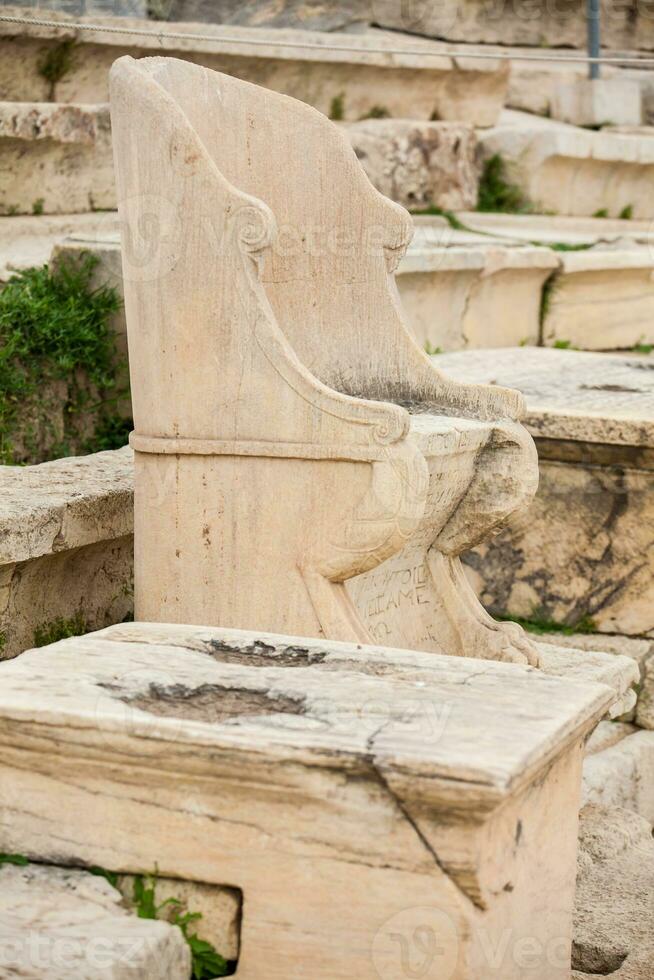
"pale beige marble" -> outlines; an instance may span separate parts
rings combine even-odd
[[[588,980],[599,975],[609,975],[617,980],[649,980],[654,974],[654,916],[652,902],[654,886],[654,847],[651,824],[634,813],[622,808],[591,805],[582,808],[580,820],[580,838],[573,952],[573,980]]]
[[[591,216],[601,209],[607,209],[610,217],[618,218],[623,209],[631,206],[633,218],[648,219],[654,211],[654,196],[652,178],[654,171],[654,139],[650,136],[631,136],[601,131],[596,132],[513,110],[504,110],[496,127],[478,132],[480,144],[486,159],[499,153],[505,162],[507,179],[520,188],[536,210],[572,215]]]
[[[62,12],[48,11],[48,18],[60,22],[58,28],[28,27],[0,22],[0,99],[15,100],[104,103],[108,97],[108,76],[112,63],[121,56],[174,55],[299,98],[329,115],[335,99],[340,100],[344,119],[359,120],[377,106],[385,108],[392,117],[428,120],[432,118],[490,126],[495,122],[503,104],[509,77],[508,64],[497,60],[472,61],[449,56],[446,45],[413,37],[405,39],[393,33],[375,32],[336,37],[318,31],[279,29],[271,35],[270,28],[167,22],[162,31],[193,35],[208,35],[207,41],[191,37],[167,42],[159,37],[163,27],[159,21],[92,15],[72,18]],[[71,68],[54,86],[54,96],[48,83],[38,72],[44,55],[63,40],[76,39],[75,59]],[[144,31],[145,35],[125,35],[95,31],[76,32],[68,26],[71,20]],[[25,16],[24,9],[3,5],[3,12]],[[425,53],[391,53],[399,48]],[[270,41],[286,41],[294,46],[278,46]],[[348,51],[331,51],[338,43]]]
[[[518,421],[523,399],[507,389],[452,384],[421,350],[405,324],[392,275],[412,235],[409,215],[371,187],[342,131],[306,105],[182,61],[123,58],[112,69],[112,125],[125,249],[122,254],[135,428],[135,589],[137,618],[261,628],[339,639],[375,640],[417,649],[536,663],[538,652],[516,626],[497,624],[484,612],[464,579],[458,555],[501,526],[533,496],[537,480],[535,446]],[[383,560],[384,619],[374,610],[379,580],[367,577]],[[135,235],[159,228],[149,252],[138,251]],[[421,586],[402,595],[405,580]],[[404,600],[412,607],[411,617],[399,611]]]
[[[0,102],[0,215],[17,214],[87,212],[116,206],[112,161],[109,114],[106,106],[16,102]]]
[[[56,620],[80,618],[90,630],[122,619],[132,608],[133,463],[129,448],[29,466],[0,466],[0,659],[14,656],[35,643],[35,631],[49,628]]]
[[[540,488],[532,506],[495,539],[465,558],[476,591],[494,612],[574,625],[589,617],[598,631],[633,636],[654,635],[654,574],[651,557],[654,546],[654,485],[652,448],[654,436],[653,362],[648,354],[626,356],[547,349],[516,349],[495,352],[471,351],[443,355],[436,360],[453,376],[470,382],[493,381],[518,387],[527,396],[526,426],[536,438],[540,457]],[[651,684],[648,679],[643,692],[642,718],[651,716]]]
[[[252,632],[153,624],[127,624],[30,652],[4,666],[0,698],[0,729],[2,736],[0,849],[64,863],[98,864],[123,873],[158,866],[162,876],[242,888],[244,904],[238,972],[245,980],[368,979],[397,975],[401,953],[393,934],[411,939],[415,926],[435,929],[445,958],[435,964],[453,978],[523,980],[522,948],[528,936],[537,942],[540,968],[550,980],[568,980],[582,742],[612,700],[608,687],[553,678],[527,667]],[[509,929],[510,936],[497,959],[489,954]],[[549,960],[556,942],[559,957]]]
[[[0,865],[0,979],[49,980],[112,980],[188,980],[191,970],[190,950],[179,929],[165,922],[142,919],[125,907],[120,892],[104,879],[83,871],[36,865],[18,866]]]

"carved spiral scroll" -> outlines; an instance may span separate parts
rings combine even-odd
[[[261,202],[256,204],[242,204],[234,213],[231,219],[233,233],[242,251],[256,254],[272,244],[276,231],[276,224],[273,214],[267,206]]]

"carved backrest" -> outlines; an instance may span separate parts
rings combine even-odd
[[[442,377],[415,341],[405,323],[393,273],[410,240],[413,228],[408,214],[373,188],[343,133],[323,115],[304,103],[190,63],[168,58],[147,58],[137,62],[121,58],[114,68],[114,103],[122,76],[128,85],[142,88],[145,102],[151,101],[151,111],[175,113],[178,126],[184,122],[224,180],[244,198],[235,207],[253,207],[247,196],[267,205],[276,222],[276,230],[250,230],[255,248],[261,249],[260,278],[278,326],[303,366],[328,386],[348,395],[407,404],[433,403],[446,413],[490,417],[516,414],[522,408],[519,394],[458,385]],[[195,247],[210,252],[216,276],[204,283],[187,284],[201,304],[211,290],[226,289],[221,252],[225,238],[210,197],[204,199],[198,187],[190,202],[174,201],[176,235],[196,239]],[[143,131],[134,126],[135,154],[141,144],[147,154],[153,152],[146,108]],[[196,162],[178,158],[169,162],[180,174]],[[185,212],[192,202],[195,214]],[[128,179],[121,190],[130,192]]]

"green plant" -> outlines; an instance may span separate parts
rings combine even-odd
[[[431,356],[437,355],[443,353],[442,348],[437,346],[432,345],[428,339],[425,343],[424,348],[426,353]]]
[[[80,612],[70,619],[58,618],[48,623],[43,624],[35,629],[34,636],[34,646],[38,648],[51,644],[70,637],[79,636],[89,632],[89,626]]]
[[[564,242],[542,242],[534,241],[530,244],[543,247],[548,247],[552,250],[562,252],[571,252],[584,251],[592,248],[595,243],[578,243],[576,244]]]
[[[100,877],[102,877],[111,885],[115,888],[118,888],[119,876],[117,873],[109,871],[98,866],[94,866],[87,869],[90,874]]]
[[[501,621],[514,622],[521,626],[527,631],[533,634],[557,633],[562,635],[585,634],[591,634],[597,632],[596,624],[592,618],[586,615],[572,624],[559,623],[540,615],[536,609],[529,618],[525,618],[507,615],[494,617]]]
[[[4,864],[8,864],[20,866],[25,866],[29,864],[29,860],[23,855],[17,854],[0,853],[0,867]]]
[[[479,186],[477,211],[484,212],[524,213],[531,211],[530,204],[520,189],[508,181],[505,162],[500,154],[494,154],[484,164]]]
[[[633,216],[633,205],[629,204],[622,209],[619,214],[619,218],[625,220],[631,220]]]
[[[632,349],[633,352],[641,354],[650,354],[654,348],[654,345],[649,343],[639,342]]]
[[[559,339],[554,342],[553,346],[555,349],[568,350],[573,350],[575,349],[572,345],[571,341],[563,339]]]
[[[108,286],[92,287],[91,280],[98,260],[86,253],[76,262],[62,260],[55,268],[43,267],[28,269],[12,277],[0,294],[0,463],[40,462],[64,454],[90,443],[91,420],[99,427],[101,440],[106,442],[117,427],[110,419],[115,415],[115,404],[125,393],[121,366],[117,363],[114,337],[109,318],[120,309],[121,301],[115,289]],[[56,414],[61,420],[59,430],[52,431]]]
[[[42,215],[44,212],[44,198],[41,197],[35,200],[32,205],[32,215]]]
[[[330,107],[329,118],[334,121],[341,121],[344,119],[345,111],[345,93],[342,92],[331,100]]]
[[[129,435],[133,428],[133,419],[115,414],[102,417],[96,426],[92,437],[87,444],[89,452],[96,452],[119,449],[127,445]]]
[[[361,120],[370,119],[382,119],[390,117],[390,112],[386,107],[378,105],[373,105],[367,113],[360,117]]]
[[[557,284],[558,276],[555,271],[544,283],[541,292],[539,314],[539,323],[541,330],[546,320],[548,314],[551,308],[551,303]]]
[[[50,84],[49,101],[55,101],[55,85],[72,69],[74,62],[75,39],[67,39],[54,46],[48,48],[38,66],[38,73]]]
[[[184,906],[180,899],[170,898],[159,904],[156,900],[156,879],[154,875],[138,875],[134,877],[133,890],[133,903],[139,917],[147,919],[161,918],[164,910],[168,910],[166,917],[168,921],[180,928],[190,949],[192,960],[192,980],[210,980],[228,975],[228,963],[216,950],[212,944],[199,938],[195,931],[191,931],[191,926],[202,918],[201,914],[183,910]]]
[[[596,211],[591,217],[598,218],[608,218],[609,214],[607,208],[601,208]]]
[[[16,205],[9,205],[6,210],[7,216],[14,216],[18,214],[18,206]]]

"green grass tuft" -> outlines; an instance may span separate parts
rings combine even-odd
[[[58,618],[50,622],[37,627],[34,633],[34,647],[42,647],[70,637],[79,636],[89,632],[89,628],[87,623],[80,612],[70,619]]]
[[[9,864],[19,866],[25,866],[29,864],[29,859],[22,855],[16,854],[0,853],[0,867],[4,864]]]
[[[55,86],[60,81],[71,71],[74,65],[74,51],[76,43],[75,39],[69,39],[48,48],[38,65],[38,72],[50,85],[49,96],[50,102],[55,100]]]
[[[386,107],[379,105],[373,105],[367,113],[360,117],[361,121],[368,119],[384,119],[390,117],[390,112]]]
[[[596,622],[590,617],[586,616],[572,624],[559,623],[538,615],[536,611],[528,619],[514,616],[496,616],[495,618],[501,621],[514,622],[523,627],[526,631],[536,635],[540,634],[555,633],[568,636],[576,634],[592,634],[597,632]]]
[[[524,213],[530,212],[532,208],[530,203],[519,188],[509,182],[507,178],[505,161],[500,154],[495,154],[485,162],[480,180],[477,209],[481,212]]]
[[[345,116],[345,93],[342,92],[331,100],[329,118],[333,121],[342,121]]]
[[[633,216],[633,205],[629,204],[622,209],[619,214],[619,218],[625,220],[631,220]]]
[[[609,218],[608,208],[602,208],[597,210],[597,211],[593,213],[592,217],[597,218]]]

